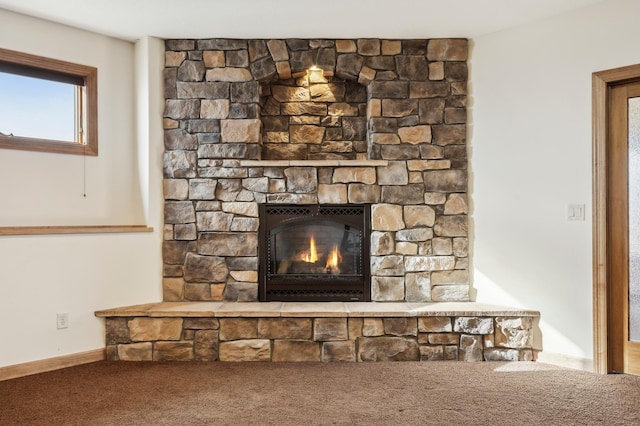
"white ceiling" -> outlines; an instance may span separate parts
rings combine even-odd
[[[475,37],[599,2],[605,0],[275,0],[271,1],[263,0],[0,0],[1,8],[132,41],[145,36],[164,38],[375,38],[398,38]]]

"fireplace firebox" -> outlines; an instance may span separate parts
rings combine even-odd
[[[370,204],[333,205],[261,204],[259,208],[260,225],[259,230],[259,300],[265,301],[371,301],[369,254],[370,226]]]

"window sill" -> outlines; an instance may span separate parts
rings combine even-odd
[[[153,232],[153,228],[143,225],[106,225],[92,226],[88,225],[86,226],[20,226],[0,227],[0,236],[9,235],[41,235],[64,234],[90,234],[113,233],[132,233]]]

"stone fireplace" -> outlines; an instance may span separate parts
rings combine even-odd
[[[258,251],[259,205],[371,205],[371,232],[367,235],[370,254],[368,291],[375,302],[440,302],[469,300],[466,126],[467,41],[463,39],[405,40],[362,39],[348,40],[269,39],[265,40],[204,39],[200,40],[166,40],[164,185],[165,203],[163,300],[168,301],[258,301],[259,270],[264,261]]]
[[[298,361],[313,362],[534,360],[538,349],[534,341],[539,312],[469,302],[469,274],[466,131],[467,41],[462,39],[406,40],[357,39],[319,40],[288,39],[252,40],[166,40],[164,189],[165,199],[163,302],[97,311],[106,321],[106,353],[109,360],[152,361]],[[269,275],[286,288],[293,280],[316,281],[330,287],[334,278],[348,279],[357,274],[364,302],[329,298],[321,302],[269,301],[265,284]],[[353,212],[365,207],[370,227],[334,214],[338,210]],[[330,263],[334,245],[347,264]],[[305,286],[292,291],[308,293]]]

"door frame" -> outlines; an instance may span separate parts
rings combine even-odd
[[[607,204],[608,186],[607,171],[608,123],[609,95],[611,86],[625,82],[640,81],[640,64],[592,73],[592,139],[593,173],[592,177],[593,193],[593,272],[593,317],[594,339],[594,372],[605,374],[612,372],[612,358],[610,354],[608,309],[610,296],[610,285],[607,280],[608,273],[607,250]]]

